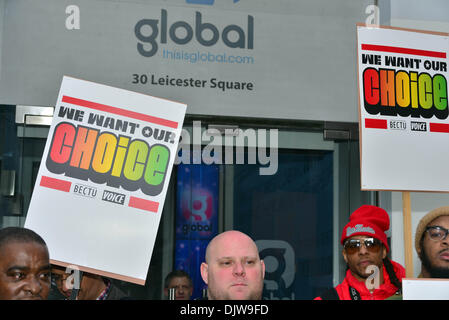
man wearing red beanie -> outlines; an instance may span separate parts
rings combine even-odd
[[[343,229],[341,240],[343,247],[343,255],[348,267],[345,278],[342,283],[331,289],[314,300],[383,300],[394,296],[401,293],[401,282],[405,275],[405,269],[399,264],[388,259],[387,255],[389,248],[387,241],[387,237],[385,233],[390,227],[390,222],[388,214],[384,209],[370,205],[363,205],[351,214],[349,222]]]

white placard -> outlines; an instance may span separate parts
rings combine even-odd
[[[449,129],[447,84],[448,74],[448,60],[449,38],[447,34],[382,27],[371,27],[359,25],[357,29],[358,46],[359,119],[361,159],[361,190],[433,191],[449,192]]]
[[[449,279],[402,279],[403,295],[403,300],[449,300]]]
[[[64,77],[61,86],[54,114],[26,220],[25,227],[32,229],[42,236],[48,245],[52,262],[61,265],[76,265],[82,270],[140,284],[145,283],[179,139],[187,105],[171,101],[70,77]]]

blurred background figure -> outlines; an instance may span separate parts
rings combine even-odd
[[[79,289],[76,296],[76,300],[119,300],[127,298],[126,294],[113,284],[111,280],[102,276],[86,272],[83,272]],[[70,276],[73,274],[67,272],[65,267],[53,265],[52,268],[52,281],[54,287],[50,299],[58,300],[59,299],[70,299],[72,294],[72,290],[77,289],[75,286],[75,276]]]
[[[191,278],[188,273],[182,270],[174,270],[167,275],[164,282],[164,294],[167,299],[174,300],[190,300],[193,292],[193,283]],[[170,288],[175,290],[174,296],[170,298]]]

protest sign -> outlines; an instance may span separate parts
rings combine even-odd
[[[449,169],[447,165],[449,158],[449,130],[447,85],[448,73],[448,60],[447,53],[449,42],[449,34],[417,30],[357,24],[359,112],[361,190],[380,190],[403,191],[403,202],[404,240],[407,277],[413,276],[411,221],[410,191],[449,192]]]
[[[449,192],[449,166],[449,126],[447,84],[448,74],[448,57],[449,39],[448,34],[384,27],[357,26],[358,47],[359,119],[361,163],[361,190],[428,191]]]
[[[27,228],[33,229],[44,238],[49,248],[52,263],[65,266],[74,264],[81,270],[144,285],[154,245],[186,109],[184,104],[64,76],[60,90],[25,224]]]

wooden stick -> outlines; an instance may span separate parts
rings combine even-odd
[[[406,278],[414,278],[413,263],[413,254],[411,222],[411,205],[410,192],[402,192],[403,204],[403,218],[404,240],[405,267],[406,271]]]

